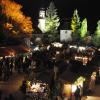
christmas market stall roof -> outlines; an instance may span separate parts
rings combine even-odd
[[[17,46],[10,46],[0,47],[0,55],[1,57],[5,56],[9,56],[10,54],[10,56],[17,55],[21,53],[25,53],[29,52],[29,48],[25,47],[21,45]]]
[[[14,51],[10,48],[6,47],[0,47],[0,57],[7,56],[8,56],[11,54],[9,53]]]

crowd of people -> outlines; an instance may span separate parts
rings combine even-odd
[[[30,55],[22,56],[24,55],[19,55],[12,57],[1,57],[0,60],[0,80],[6,81],[9,80],[9,79],[15,72],[20,73],[24,73],[28,75],[26,76],[30,76],[30,75],[32,71],[34,73],[34,70],[32,69],[40,69],[38,70],[42,69],[50,71],[48,70],[52,69],[54,74],[51,75],[51,77],[54,77],[50,79],[50,85],[49,83],[50,91],[50,95],[56,94],[55,91],[57,92],[58,91],[57,88],[53,89],[56,85],[53,85],[57,83],[57,81],[56,83],[58,77],[60,73],[62,73],[63,70],[64,72],[63,65],[66,68],[64,64],[65,63],[67,63],[62,60],[62,59],[55,61],[56,58],[55,54],[56,56],[56,49],[51,48],[50,50],[45,50],[32,52],[32,54]],[[22,87],[24,87],[24,89],[22,89],[25,93],[25,84],[22,83]],[[63,57],[63,56],[61,57],[61,54],[59,58],[64,58]],[[60,71],[59,70],[60,66],[62,67]],[[32,74],[31,77],[32,77],[36,76],[35,75],[35,73],[34,76]],[[52,58],[54,58],[55,56],[55,59]],[[59,94],[58,92],[57,95]],[[35,78],[31,78],[33,79]]]
[[[69,59],[71,55],[70,55],[71,53],[67,50],[66,49],[66,48],[61,49],[55,48],[51,48],[48,50],[44,49],[44,50],[32,52],[32,54],[30,55],[25,55],[27,56],[20,55],[13,57],[4,57],[0,58],[0,80],[2,80],[7,81],[14,72],[20,73],[24,72],[23,73],[27,74],[27,76],[32,77],[28,79],[34,79],[33,77],[37,78],[36,77],[36,75],[34,73],[34,69],[38,69],[37,71],[41,70],[40,69],[44,70],[48,70],[48,72],[51,68],[53,72],[52,76],[51,74],[50,84],[49,82],[50,94],[50,98],[55,100],[57,99],[58,100],[62,98],[63,98],[62,95],[63,84],[62,81],[59,76],[63,73],[69,64]],[[26,87],[27,88],[25,81],[26,83],[26,79],[22,84],[22,91],[25,95],[26,91]],[[77,98],[77,93],[75,93],[76,98]],[[31,72],[33,73],[31,76]],[[77,90],[78,92],[78,87]],[[79,97],[78,95],[78,99]],[[78,94],[79,95],[79,92]]]
[[[26,57],[25,60],[26,61],[24,61],[22,56],[18,56],[20,57],[4,57],[0,59],[0,79],[6,81],[8,80],[13,73],[15,71],[19,73],[22,71],[25,72],[27,72],[28,67],[29,69],[30,62],[31,62],[29,58]]]

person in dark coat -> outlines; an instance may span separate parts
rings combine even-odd
[[[26,94],[27,85],[25,79],[22,83],[21,89],[22,93]]]
[[[14,68],[13,63],[14,61],[12,57],[11,59],[10,64],[10,72],[11,76],[13,72],[13,66]]]
[[[2,96],[2,91],[0,89],[0,100],[1,100]]]
[[[10,94],[8,98],[8,100],[15,100],[12,94]]]
[[[54,97],[53,96],[53,92],[54,84],[54,72],[53,75],[51,77],[49,86],[50,90],[50,98]]]
[[[77,88],[74,94],[75,96],[75,100],[81,100],[80,97],[80,89],[77,85]]]
[[[8,97],[5,97],[4,100],[9,100]]]

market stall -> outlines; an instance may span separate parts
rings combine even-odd
[[[43,81],[36,80],[35,82],[33,81],[34,82],[28,81],[27,80],[28,89],[27,87],[27,92],[26,93],[27,97],[31,98],[33,100],[39,100],[39,99],[43,100],[47,100],[49,95],[49,89],[48,84],[41,82]]]

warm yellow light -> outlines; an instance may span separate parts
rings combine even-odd
[[[9,56],[12,57],[10,56],[15,56],[14,52],[10,52]]]
[[[64,84],[63,94],[64,94],[68,97],[72,96],[71,95],[72,89],[71,84]]]

